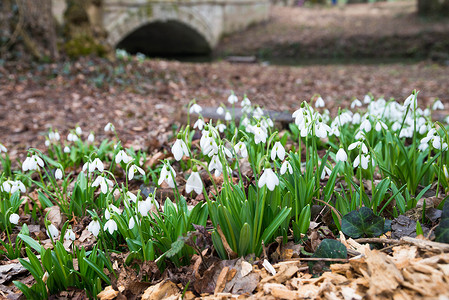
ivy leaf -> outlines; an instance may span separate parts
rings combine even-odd
[[[449,201],[446,201],[443,207],[442,213],[441,216],[440,223],[436,229],[435,228],[435,233],[436,241],[439,242],[445,243],[449,243]]]
[[[366,207],[362,207],[359,211],[353,211],[345,215],[342,219],[342,232],[352,238],[367,237],[373,237],[380,236],[384,231],[384,226],[385,222],[384,218],[375,215],[371,209]]]
[[[347,259],[347,249],[345,245],[338,241],[333,239],[324,239],[320,244],[316,250],[312,257],[315,258],[336,258]],[[312,273],[316,273],[312,271],[321,271],[325,269],[324,266],[330,266],[331,262],[314,262],[310,261],[309,264],[309,268]],[[316,265],[319,265],[320,270],[317,270]]]

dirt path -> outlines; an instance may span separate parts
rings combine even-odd
[[[428,57],[438,57],[445,53],[449,55],[449,19],[437,20],[419,18],[416,14],[416,1],[402,1],[400,2],[380,2],[372,4],[354,4],[341,7],[280,7],[276,6],[272,8],[270,20],[264,24],[255,26],[243,32],[224,38],[217,51],[220,55],[256,55],[263,58],[329,58],[372,57],[376,58],[395,57],[417,58]]]

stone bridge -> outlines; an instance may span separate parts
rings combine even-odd
[[[124,49],[131,53],[158,54],[204,54],[209,52],[215,47],[222,36],[245,28],[250,25],[268,19],[270,0],[103,0],[102,14],[103,25],[108,34],[108,42],[114,47]]]

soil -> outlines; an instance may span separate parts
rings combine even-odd
[[[407,58],[411,59],[428,58],[445,61],[449,59],[449,19],[422,18],[417,16],[416,9],[416,1],[400,1],[398,2],[379,2],[371,4],[354,4],[342,6],[324,7],[320,6],[304,7],[287,7],[273,6],[269,20],[261,25],[256,25],[246,30],[224,38],[216,51],[219,56],[236,55],[255,55],[262,59],[275,60],[282,60],[287,58],[306,61],[310,59],[321,59],[376,58],[380,59],[391,58]]]

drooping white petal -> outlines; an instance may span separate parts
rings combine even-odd
[[[188,193],[192,192],[192,190],[196,192],[196,194],[201,194],[203,190],[203,184],[201,180],[200,176],[198,172],[192,172],[186,183],[185,190],[186,188],[186,193]]]

